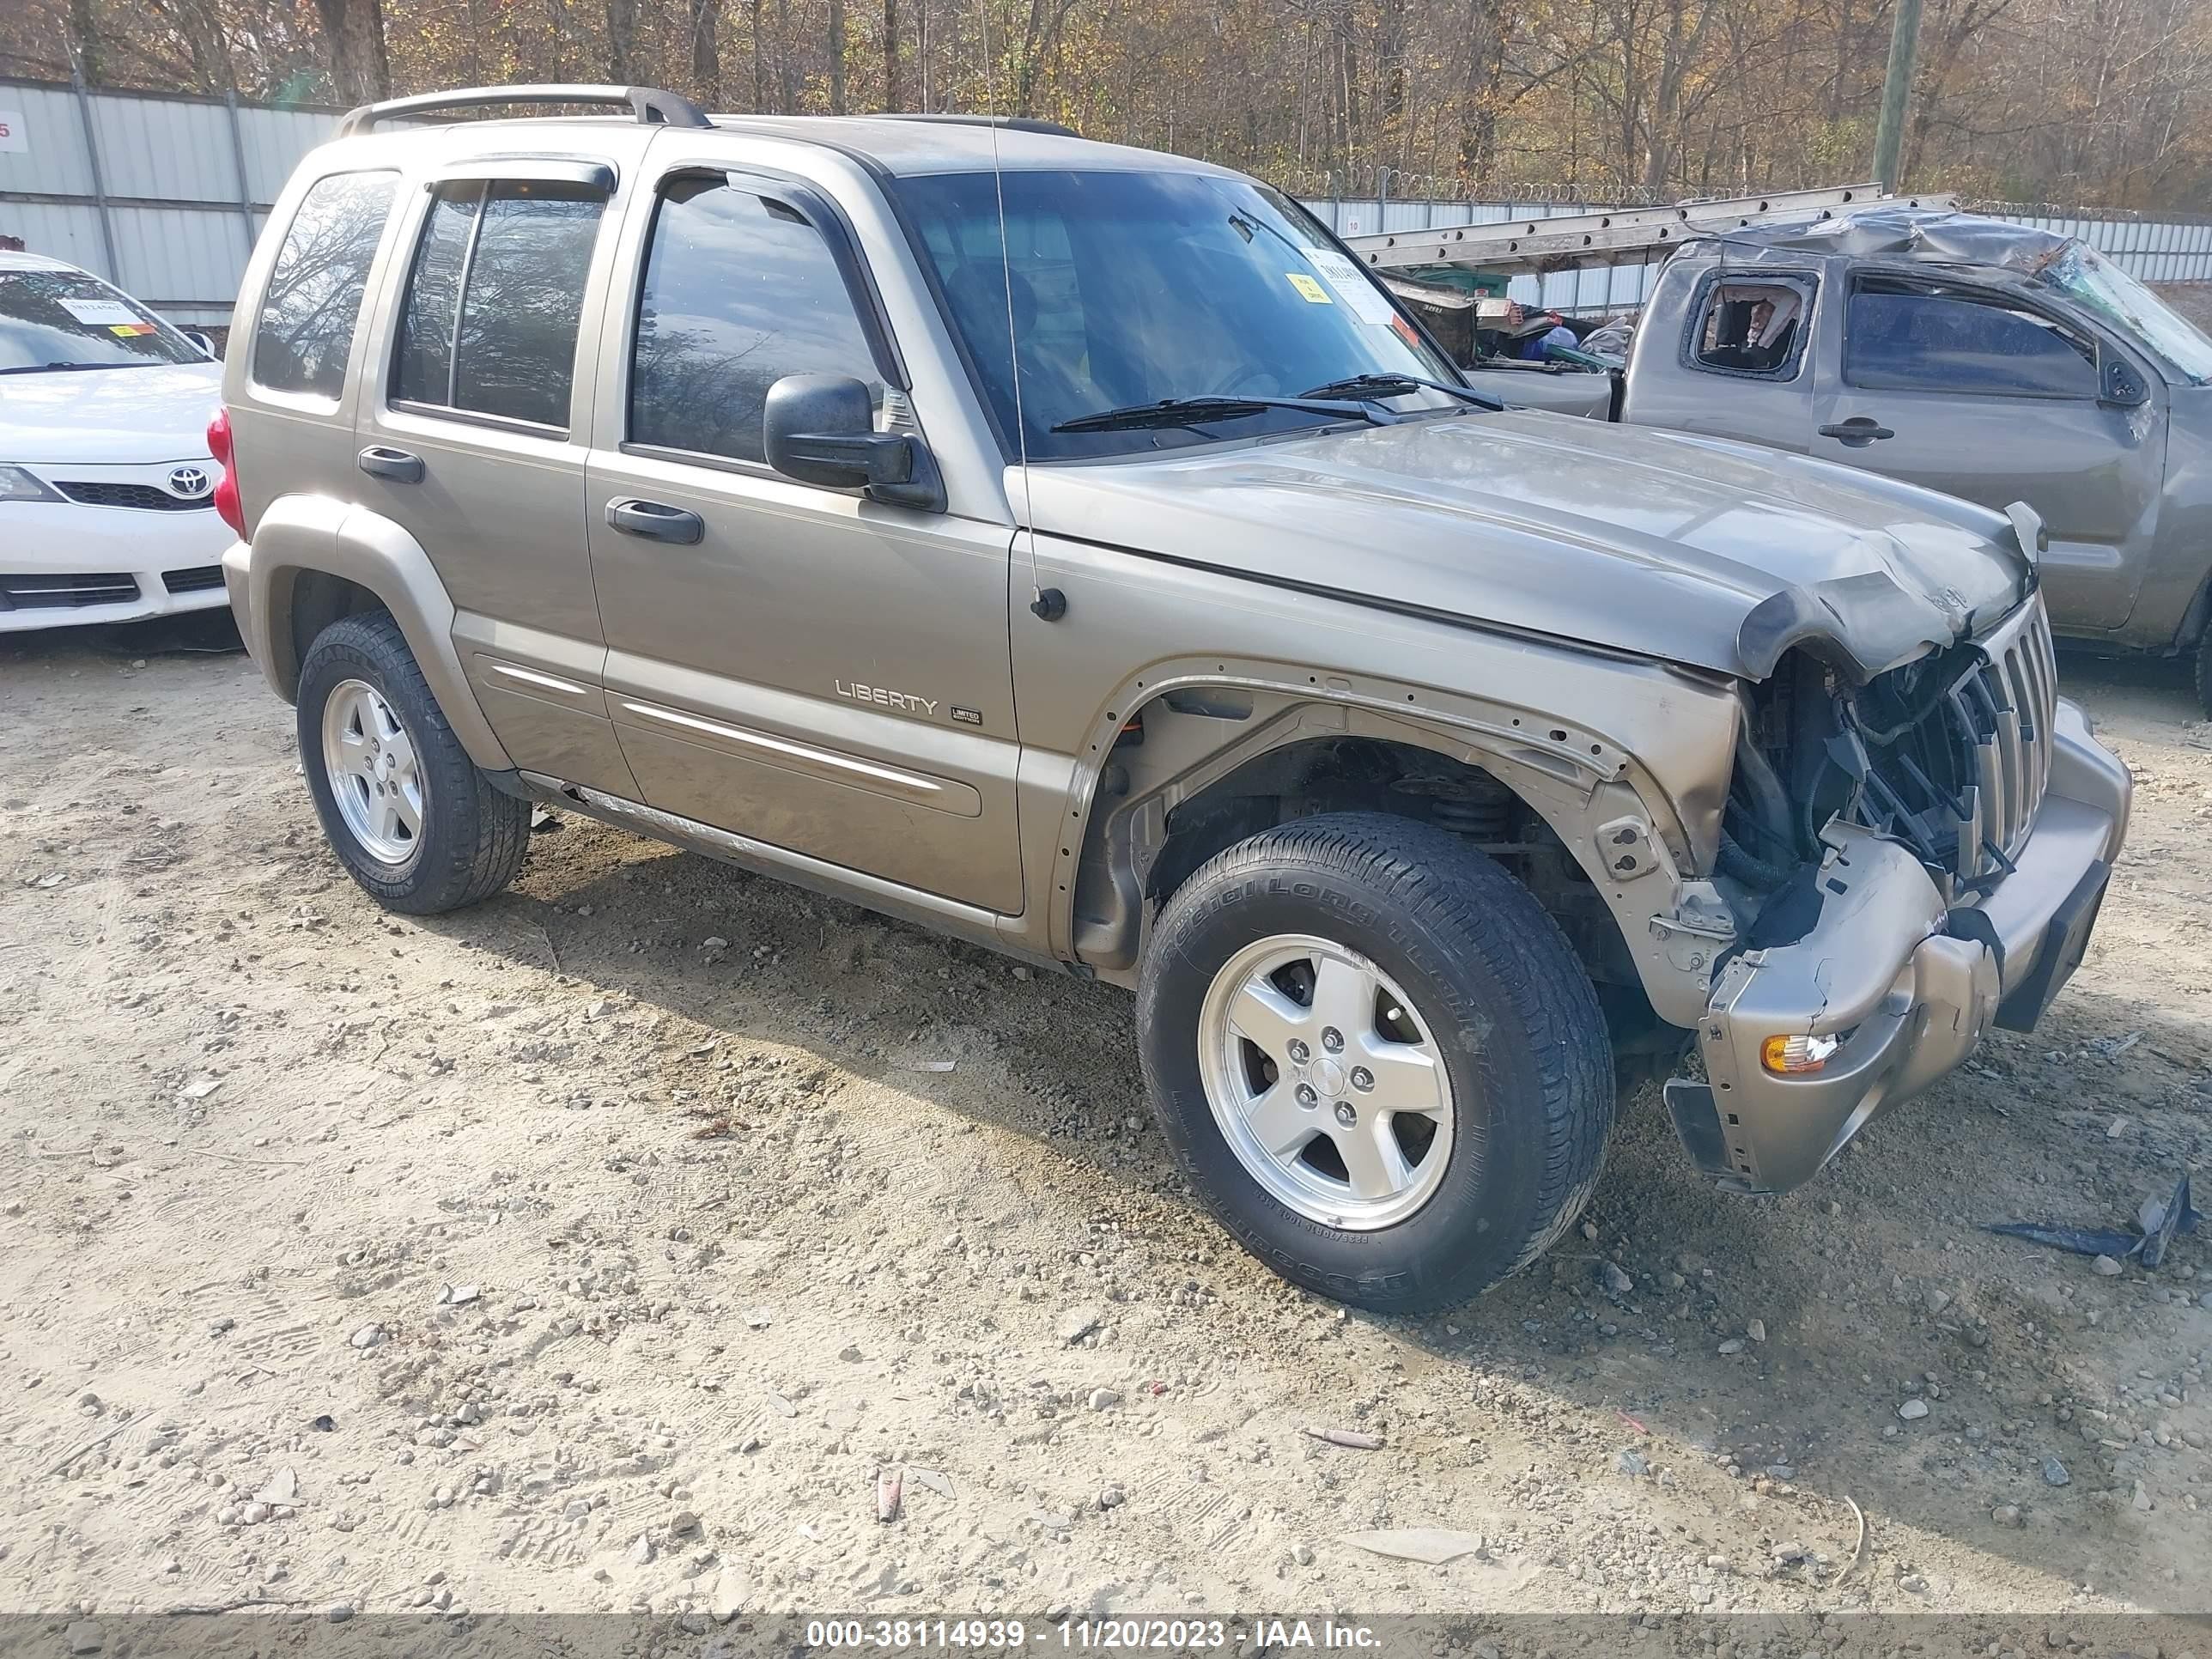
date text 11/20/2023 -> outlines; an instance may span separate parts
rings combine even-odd
[[[1087,1651],[1173,1651],[1188,1650],[1374,1650],[1381,1645],[1377,1633],[1367,1625],[1322,1619],[1110,1618],[1041,1621],[974,1617],[887,1620],[829,1619],[807,1621],[805,1643],[808,1648],[837,1650],[1011,1651],[1034,1646]]]

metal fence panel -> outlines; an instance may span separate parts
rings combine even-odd
[[[0,107],[21,115],[21,149],[0,150],[0,198],[26,192],[89,198],[94,185],[76,96],[71,89],[0,80]],[[0,199],[0,229],[13,217],[14,203]]]
[[[98,211],[91,205],[48,202],[0,203],[0,229],[21,238],[27,248],[96,271],[102,270],[105,260]]]
[[[113,207],[111,211],[120,271],[118,285],[173,320],[189,317],[194,324],[225,325],[251,247],[238,214],[169,208]]]
[[[240,278],[275,198],[301,158],[329,137],[337,121],[336,111],[264,107],[200,98],[157,96],[0,79],[0,108],[22,117],[17,149],[0,149],[0,233],[20,237],[27,248],[70,261],[118,283],[148,305],[179,323],[217,327],[228,325]]]
[[[106,189],[110,197],[200,202],[236,201],[239,191],[227,128],[228,111],[223,106],[141,98],[94,96],[88,97]]]
[[[334,112],[317,110],[284,110],[240,106],[237,112],[252,200],[263,204],[272,204],[300,159],[311,149],[326,141],[335,130],[337,118]]]

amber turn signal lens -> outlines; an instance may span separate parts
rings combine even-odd
[[[1763,1042],[1761,1052],[1762,1063],[1768,1071],[1784,1075],[1798,1075],[1820,1072],[1841,1045],[1841,1038],[1833,1036],[1771,1036]]]

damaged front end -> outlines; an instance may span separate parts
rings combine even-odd
[[[1717,968],[1696,1038],[1705,1078],[1671,1080],[1665,1096],[1679,1134],[1700,1166],[1733,1188],[1784,1192],[1808,1180],[1874,1115],[1960,1064],[1991,1024],[2029,1030],[2081,958],[2125,830],[2130,782],[2124,765],[2094,739],[2081,712],[2057,696],[2057,665],[2041,598],[2033,592],[2002,621],[1865,678],[1803,641],[1781,650],[1767,678],[1747,689],[1736,766],[1723,822],[1715,883],[1746,924],[1739,947]]]

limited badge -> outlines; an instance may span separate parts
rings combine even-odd
[[[1333,303],[1330,296],[1321,283],[1312,276],[1299,272],[1290,272],[1285,274],[1292,287],[1310,303],[1324,305]]]

